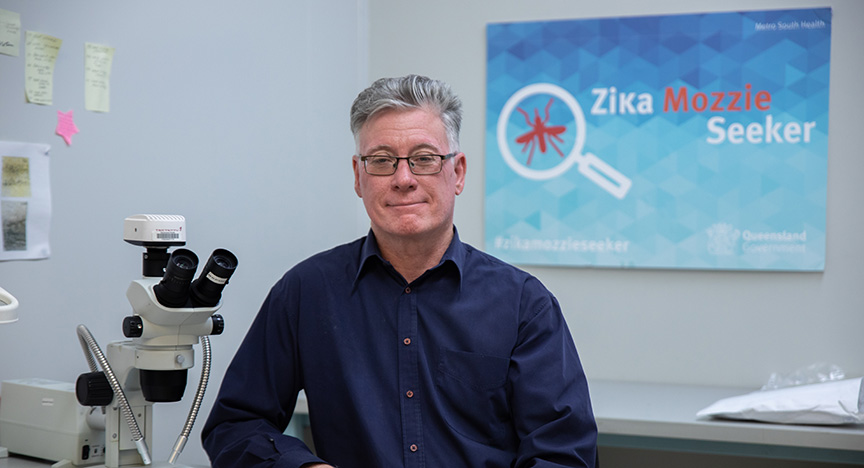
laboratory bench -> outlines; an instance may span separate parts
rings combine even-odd
[[[52,462],[35,458],[21,456],[19,455],[12,454],[7,458],[0,458],[0,468],[44,468],[52,466]],[[204,465],[192,465],[193,468],[208,468]],[[90,465],[90,468],[97,468],[101,465]],[[80,468],[87,468],[85,465]]]
[[[695,413],[721,399],[745,394],[756,390],[751,388],[741,388],[623,382],[598,380],[589,382],[592,401],[598,426],[600,446],[647,449],[821,462],[864,464],[864,425],[823,426],[793,425],[697,418]]]
[[[745,394],[757,390],[752,388],[721,387],[592,380],[588,382],[599,433],[598,444],[602,447],[642,449],[774,459],[831,463],[864,464],[864,425],[825,426],[793,425],[697,418],[698,411],[721,399]],[[305,398],[300,397],[288,433],[303,436],[308,422],[308,409]]]
[[[27,457],[23,457],[16,455],[10,455],[9,458],[5,457],[0,458],[0,468],[44,468],[51,465],[50,463],[43,460],[35,459]]]
[[[599,435],[598,444],[602,447],[628,448],[777,459],[864,465],[864,425],[825,426],[793,425],[697,418],[698,411],[721,399],[751,392],[752,388],[721,387],[591,380],[589,384]],[[292,424],[287,433],[302,435],[308,422],[308,407],[302,395],[297,404]],[[0,458],[0,468],[31,468],[51,466],[43,462],[14,456],[9,458]]]

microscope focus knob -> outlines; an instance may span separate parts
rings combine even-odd
[[[215,314],[211,316],[212,330],[211,335],[220,335],[224,330],[224,318],[219,314]]]
[[[107,406],[113,401],[114,395],[110,384],[107,378],[103,372],[90,372],[92,373],[81,374],[76,381],[76,396],[80,404],[84,406]]]
[[[143,336],[143,320],[140,316],[134,315],[136,316],[128,316],[124,318],[122,328],[124,336],[128,338],[137,338]]]

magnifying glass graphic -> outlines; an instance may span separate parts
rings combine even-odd
[[[585,116],[579,104],[571,94],[559,86],[548,83],[536,83],[522,88],[512,95],[505,104],[499,116],[497,127],[497,142],[504,160],[517,174],[532,180],[545,180],[559,176],[567,171],[575,164],[581,174],[618,199],[624,199],[632,184],[631,180],[592,153],[583,153],[586,129]],[[528,167],[517,160],[510,149],[507,133],[508,125],[511,115],[518,105],[528,98],[540,94],[553,96],[564,102],[572,114],[576,128],[575,141],[571,150],[561,162],[551,168],[535,169]],[[542,134],[537,138],[544,138]]]

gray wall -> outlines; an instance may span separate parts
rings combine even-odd
[[[862,262],[864,247],[856,235],[864,230],[860,209],[864,188],[857,180],[864,171],[858,113],[864,105],[859,79],[862,74],[864,4],[854,0],[794,1],[743,0],[642,2],[634,0],[579,2],[568,0],[441,0],[432,3],[404,0],[257,1],[233,4],[194,0],[141,4],[95,0],[67,2],[0,0],[0,8],[22,13],[23,29],[55,35],[64,40],[55,74],[54,104],[46,107],[23,103],[23,57],[0,56],[0,139],[50,143],[53,214],[51,229],[52,256],[48,260],[0,263],[0,284],[21,300],[19,323],[0,327],[0,379],[35,377],[72,381],[87,368],[74,331],[77,324],[86,323],[102,345],[121,338],[120,321],[131,312],[124,294],[129,281],[140,276],[141,249],[122,242],[122,218],[137,213],[183,214],[187,217],[188,247],[205,257],[216,247],[226,247],[239,256],[240,265],[225,294],[226,334],[213,338],[214,372],[203,415],[207,413],[225,368],[270,286],[291,265],[315,252],[364,234],[368,222],[353,192],[349,158],[354,148],[347,127],[347,109],[357,92],[374,77],[420,72],[448,80],[464,98],[466,114],[462,144],[469,158],[468,188],[458,200],[456,221],[463,239],[482,248],[485,73],[485,24],[489,22],[817,6],[834,6],[832,49],[827,261],[825,273],[789,273],[530,268],[560,298],[590,378],[728,385],[760,386],[772,371],[788,371],[820,360],[838,364],[851,375],[864,375]],[[105,43],[117,48],[112,75],[112,111],[105,115],[85,111],[83,104],[83,42]],[[190,398],[181,403],[156,405],[155,460],[164,460],[181,426]],[[54,132],[57,110],[74,109],[79,130],[70,148]],[[206,463],[197,440],[200,420],[181,462]],[[198,365],[190,372],[189,395],[197,383]]]
[[[21,13],[23,29],[54,35],[64,40],[56,66],[53,106],[24,104],[24,57],[0,56],[0,140],[50,143],[52,204],[51,258],[38,261],[0,262],[0,284],[20,300],[19,323],[0,327],[0,380],[39,377],[73,382],[87,367],[74,330],[80,322],[88,326],[104,349],[109,341],[122,340],[121,319],[132,312],[124,293],[130,281],[140,277],[142,249],[123,242],[123,218],[140,212],[186,215],[189,247],[204,260],[218,246],[235,252],[240,264],[224,293],[225,334],[212,339],[214,369],[205,407],[180,462],[206,463],[198,436],[225,369],[270,286],[294,263],[318,251],[364,234],[369,225],[354,191],[350,160],[354,145],[348,129],[348,107],[367,80],[366,0],[215,2],[203,0],[140,2],[96,1],[74,2],[0,0],[0,8]],[[112,72],[110,113],[98,114],[84,110],[84,42],[107,44],[116,48]],[[190,372],[186,399],[179,403],[156,405],[154,460],[165,460],[186,416],[201,368],[198,364]],[[69,147],[54,132],[57,110],[74,109],[78,132]]]
[[[658,0],[647,2],[632,0],[609,0],[598,2],[563,0],[516,1],[512,0],[440,0],[434,3],[398,0],[370,0],[370,76],[424,73],[449,81],[463,98],[466,113],[461,145],[469,160],[466,189],[457,202],[456,222],[463,239],[477,246],[483,245],[485,90],[485,24],[495,22],[833,6],[830,98],[826,269],[824,273],[738,272],[525,267],[543,281],[561,301],[589,378],[760,387],[772,372],[787,372],[821,361],[840,365],[851,377],[864,375],[864,340],[860,337],[864,322],[864,243],[860,241],[864,226],[860,205],[864,199],[864,186],[858,180],[864,172],[860,111],[864,106],[860,77],[864,74],[864,3],[857,0]]]

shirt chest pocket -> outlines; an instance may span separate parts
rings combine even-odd
[[[507,394],[507,377],[509,366],[509,358],[459,351],[443,348],[441,352],[436,377],[436,383],[443,416],[450,427],[457,432],[473,440],[494,445],[504,445],[509,443],[513,432]]]

